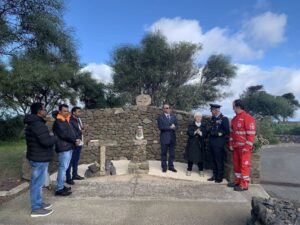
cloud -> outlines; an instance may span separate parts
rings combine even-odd
[[[113,71],[111,67],[105,64],[101,64],[91,63],[81,69],[82,72],[86,71],[91,73],[92,77],[98,81],[99,81],[106,84],[112,82],[112,77]]]
[[[276,46],[277,45],[285,40],[285,36],[284,35],[287,22],[287,16],[284,14],[276,14],[269,11],[255,17],[254,17],[244,24],[245,33],[251,40],[255,46],[264,48]]]
[[[230,55],[234,61],[245,60],[251,60],[260,59],[264,56],[264,52],[268,47],[272,47],[280,43],[285,40],[284,35],[285,27],[287,22],[287,18],[285,14],[276,14],[269,12],[268,12],[252,18],[243,24],[239,30],[233,33],[227,28],[215,27],[205,32],[198,21],[185,19],[179,17],[173,18],[162,18],[155,22],[153,24],[146,28],[147,31],[154,32],[159,30],[166,37],[169,42],[175,42],[186,41],[194,43],[200,43],[204,45],[198,60],[203,61],[213,54],[223,54]]]
[[[265,70],[256,65],[238,64],[237,77],[233,79],[230,87],[226,90],[232,93],[232,95],[218,102],[223,105],[222,110],[225,114],[231,117],[235,115],[232,110],[232,100],[239,98],[239,95],[248,87],[254,85],[264,85],[264,90],[271,94],[276,95],[281,95],[289,92],[293,92],[298,100],[300,100],[300,86],[298,85],[300,81],[300,69],[294,69],[282,67],[275,67],[268,70]],[[299,120],[300,114],[299,109],[296,116]]]

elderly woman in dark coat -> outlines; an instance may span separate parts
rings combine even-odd
[[[191,173],[193,165],[195,162],[198,166],[199,170],[199,174],[200,176],[204,176],[203,168],[204,154],[204,139],[206,135],[206,129],[205,125],[201,122],[202,120],[202,115],[199,111],[194,114],[194,120],[193,122],[189,124],[187,134],[189,136],[186,148],[185,154],[185,158],[188,162],[188,166],[186,174],[187,176],[191,176]]]

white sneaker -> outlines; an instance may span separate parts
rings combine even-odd
[[[52,208],[52,204],[48,203],[42,203],[42,208],[44,209],[48,209]]]
[[[47,216],[53,213],[53,210],[51,209],[44,209],[42,208],[31,212],[31,217],[42,217]]]
[[[202,177],[204,177],[204,172],[203,171],[199,171],[199,175]]]

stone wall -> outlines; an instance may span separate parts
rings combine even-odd
[[[124,157],[131,160],[132,154],[132,149],[134,148],[133,141],[135,134],[138,125],[143,125],[144,129],[144,137],[147,141],[147,160],[160,160],[160,154],[159,131],[156,120],[158,116],[162,113],[160,108],[149,106],[130,106],[132,107],[121,108],[103,109],[87,110],[83,112],[82,120],[86,127],[84,134],[85,142],[86,143],[90,140],[96,139],[103,140],[112,140],[117,142],[117,146],[113,147],[107,147],[107,158],[110,159],[117,160]],[[187,138],[186,132],[188,125],[193,119],[192,114],[187,112],[174,110],[173,112],[177,117],[179,125],[179,129],[177,130],[176,161],[185,162],[183,155],[186,146]],[[252,163],[251,173],[252,183],[259,183],[260,179],[260,154],[259,151],[252,155],[251,163]],[[85,145],[82,154],[81,163],[90,163],[96,161],[99,157],[99,151]],[[232,180],[234,175],[233,173],[232,152],[226,150],[225,175],[228,180]],[[211,168],[211,156],[208,147],[205,152],[205,168]],[[203,120],[206,122],[210,118],[204,116]]]
[[[88,143],[89,140],[98,139],[102,141],[112,140],[117,142],[117,146],[107,148],[107,159],[119,160],[123,156],[130,160],[132,156],[133,142],[135,137],[137,126],[142,125],[144,129],[144,137],[147,141],[147,158],[150,160],[160,160],[160,153],[159,132],[156,120],[161,112],[161,110],[155,107],[147,106],[130,106],[132,107],[120,108],[113,108],[103,109],[87,110],[83,112],[82,120],[86,128],[84,132],[84,142]],[[178,161],[183,161],[183,153],[186,145],[187,137],[186,132],[188,124],[193,118],[191,113],[179,111],[174,111],[177,117],[179,125],[177,132],[176,159]],[[81,163],[89,163],[97,159],[99,153],[85,145],[81,159]]]
[[[136,130],[138,125],[143,125],[144,129],[144,137],[147,141],[147,146],[146,148],[148,160],[160,160],[160,152],[159,131],[156,120],[161,113],[161,109],[151,106],[129,106],[131,107],[118,108],[96,109],[83,111],[82,118],[85,127],[84,136],[84,141],[85,145],[83,146],[80,164],[92,163],[99,160],[99,148],[94,146],[88,146],[87,143],[91,140],[100,140],[100,142],[111,142],[115,141],[118,145],[106,148],[106,158],[111,160],[128,159],[132,159],[132,151],[134,148],[134,141]],[[175,161],[184,162],[183,154],[185,150],[187,139],[186,133],[188,125],[193,119],[192,114],[187,112],[174,110],[173,113],[175,113],[178,119],[179,127],[177,134],[176,156]],[[259,183],[260,179],[260,153],[258,152],[252,155],[251,164],[251,173],[252,183]],[[234,178],[232,159],[232,152],[226,150],[225,173],[225,178],[230,181]],[[206,147],[205,154],[206,161],[203,166],[207,169],[211,169],[211,155],[209,149]],[[30,179],[30,174],[28,170],[27,160],[24,160],[23,171],[23,178]],[[55,154],[53,161],[50,164],[49,169],[52,173],[56,170],[58,162],[57,161],[57,155]],[[203,120],[206,122],[210,118],[204,116]],[[51,127],[51,122],[48,123],[49,127]]]
[[[300,135],[276,135],[277,139],[282,143],[300,143]]]

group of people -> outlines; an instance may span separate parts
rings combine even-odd
[[[186,175],[191,176],[193,164],[197,164],[200,176],[204,177],[204,172],[205,150],[207,146],[210,150],[213,164],[213,175],[208,180],[217,183],[222,183],[224,175],[225,148],[228,147],[233,153],[233,164],[235,176],[234,182],[227,185],[237,191],[244,191],[248,190],[250,179],[250,161],[256,130],[255,119],[246,112],[242,100],[238,99],[233,102],[233,109],[236,115],[229,124],[229,119],[220,112],[221,105],[215,104],[210,104],[210,109],[212,116],[207,124],[202,123],[202,115],[199,111],[194,113],[194,120],[188,126],[187,131],[188,139],[184,157],[187,162],[187,168]],[[171,113],[171,109],[170,104],[165,103],[163,106],[163,113],[157,118],[157,122],[160,132],[161,154],[161,162],[162,172],[165,173],[169,170],[176,173],[177,171],[174,166],[176,138],[176,130],[179,126],[175,115]]]
[[[31,114],[25,116],[24,121],[26,125],[25,130],[25,134],[27,145],[27,151],[26,156],[29,162],[31,169],[30,194],[31,206],[31,217],[37,217],[50,215],[53,212],[51,204],[43,202],[42,195],[42,188],[48,175],[48,166],[53,157],[53,148],[57,152],[58,160],[58,169],[55,190],[55,196],[67,196],[72,194],[71,187],[66,187],[64,183],[65,177],[68,184],[73,185],[75,184],[74,180],[80,180],[85,179],[78,175],[78,164],[83,143],[82,131],[83,127],[80,117],[81,113],[81,107],[73,107],[70,114],[68,105],[65,104],[59,105],[58,111],[53,112],[53,116],[55,119],[52,129],[49,130],[46,124],[46,119],[47,113],[44,104],[40,103],[33,103],[31,106]]]
[[[74,180],[80,180],[85,179],[78,175],[78,164],[83,143],[82,129],[84,129],[80,119],[81,111],[81,107],[74,107],[69,113],[69,107],[65,104],[59,105],[58,110],[51,115],[55,118],[52,129],[49,130],[46,124],[46,119],[47,113],[44,104],[40,103],[33,103],[31,106],[31,114],[25,116],[24,123],[26,124],[25,133],[27,145],[27,151],[26,155],[31,168],[30,196],[31,202],[31,217],[37,217],[50,215],[53,212],[51,204],[43,202],[42,195],[42,188],[48,175],[48,166],[53,157],[53,148],[57,152],[58,160],[58,169],[55,190],[55,196],[67,196],[72,194],[71,187],[65,187],[65,176],[67,184],[74,185]],[[190,123],[187,129],[188,140],[185,152],[185,158],[187,161],[187,168],[186,175],[191,176],[193,164],[197,164],[200,176],[204,176],[204,165],[205,155],[204,153],[207,142],[211,151],[213,160],[213,176],[207,180],[217,183],[221,183],[224,177],[224,166],[225,146],[228,145],[229,149],[233,151],[233,156],[235,179],[233,183],[229,183],[228,186],[233,187],[235,191],[244,191],[248,189],[250,178],[250,162],[251,152],[255,136],[255,119],[244,111],[243,103],[240,99],[233,101],[233,109],[236,115],[232,120],[230,125],[227,117],[223,116],[220,110],[220,105],[210,103],[212,116],[208,124],[202,123],[202,115],[199,111],[194,114],[194,121]],[[176,131],[178,124],[176,116],[171,113],[171,107],[166,102],[163,106],[163,113],[157,119],[158,127],[160,131],[161,155],[161,162],[162,172],[165,173],[169,170],[176,173],[177,171],[174,166],[176,139]]]

